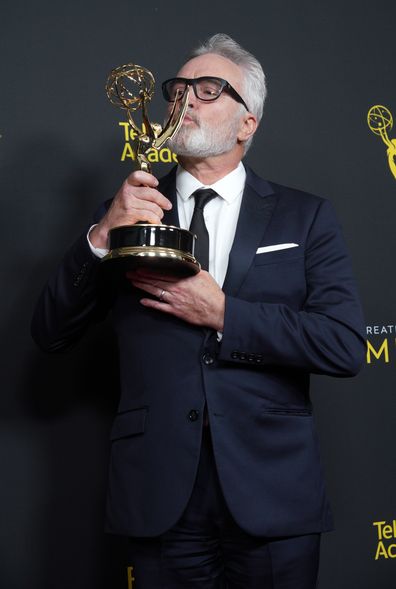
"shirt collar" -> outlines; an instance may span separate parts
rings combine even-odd
[[[217,192],[228,204],[232,203],[239,196],[243,190],[246,178],[246,170],[240,161],[237,167],[218,181],[211,185],[205,186],[191,174],[179,165],[177,169],[176,178],[176,187],[178,196],[184,201],[187,201],[194,191],[200,188],[211,188]]]

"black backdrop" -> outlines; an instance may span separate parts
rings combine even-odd
[[[32,308],[46,277],[100,202],[113,194],[130,169],[131,160],[120,161],[124,146],[122,115],[107,102],[103,85],[110,68],[130,60],[150,68],[159,81],[174,74],[190,48],[214,32],[227,32],[259,57],[268,76],[269,96],[261,127],[247,160],[257,172],[269,179],[329,197],[337,208],[350,248],[366,314],[369,345],[368,364],[358,377],[348,381],[316,377],[313,382],[313,397],[328,485],[338,529],[324,537],[319,589],[392,589],[396,578],[396,529],[383,527],[396,519],[394,454],[396,333],[394,247],[396,207],[396,181],[388,167],[385,144],[369,130],[366,118],[371,105],[383,104],[396,116],[396,96],[394,34],[396,6],[392,0],[363,1],[351,0],[256,0],[190,3],[84,0],[78,3],[44,0],[33,2],[3,0],[1,10],[1,111],[0,115],[2,280],[1,315],[2,330],[0,420],[0,586],[9,589],[128,589],[123,544],[102,535],[109,427],[117,399],[117,372],[111,330],[102,324],[69,354],[48,357],[36,350],[28,332]],[[163,106],[157,92],[150,114],[162,119]],[[160,175],[170,164],[159,164],[154,170]]]

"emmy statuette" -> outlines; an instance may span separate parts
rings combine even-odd
[[[172,226],[140,222],[133,225],[115,227],[109,231],[109,252],[101,261],[107,269],[112,271],[119,267],[123,271],[144,267],[182,277],[199,273],[200,265],[194,256],[195,236],[190,231]],[[137,135],[137,159],[140,169],[150,173],[151,167],[147,155],[152,148],[158,150],[177,133],[182,123],[187,107],[188,91],[180,102],[177,96],[167,122],[163,128],[157,123],[152,123],[148,118],[147,105],[154,93],[154,76],[146,68],[133,64],[126,64],[112,70],[106,82],[106,93],[111,103],[126,111],[128,122]],[[142,122],[140,128],[136,123],[132,114],[140,109]]]

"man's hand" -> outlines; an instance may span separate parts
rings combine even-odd
[[[144,298],[140,301],[142,305],[173,315],[189,323],[212,328],[222,333],[224,324],[225,296],[223,292],[209,273],[202,270],[194,276],[186,278],[179,278],[140,269],[126,274],[132,285],[158,298],[158,300]]]
[[[139,221],[144,221],[155,224],[160,224],[165,210],[169,210],[173,207],[170,201],[155,188],[158,186],[158,180],[151,174],[141,171],[136,171],[129,175],[116,195],[109,209],[106,214],[96,227],[90,232],[90,240],[93,246],[97,248],[107,248],[108,230],[118,226],[135,224]]]

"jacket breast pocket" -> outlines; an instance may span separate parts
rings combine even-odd
[[[144,433],[146,426],[146,422],[148,410],[148,407],[141,407],[118,414],[115,419],[111,430],[110,439],[112,441],[133,436]]]
[[[283,263],[292,262],[303,258],[303,252],[299,247],[275,251],[260,253],[256,254],[254,260],[254,266],[261,266],[271,264]]]

